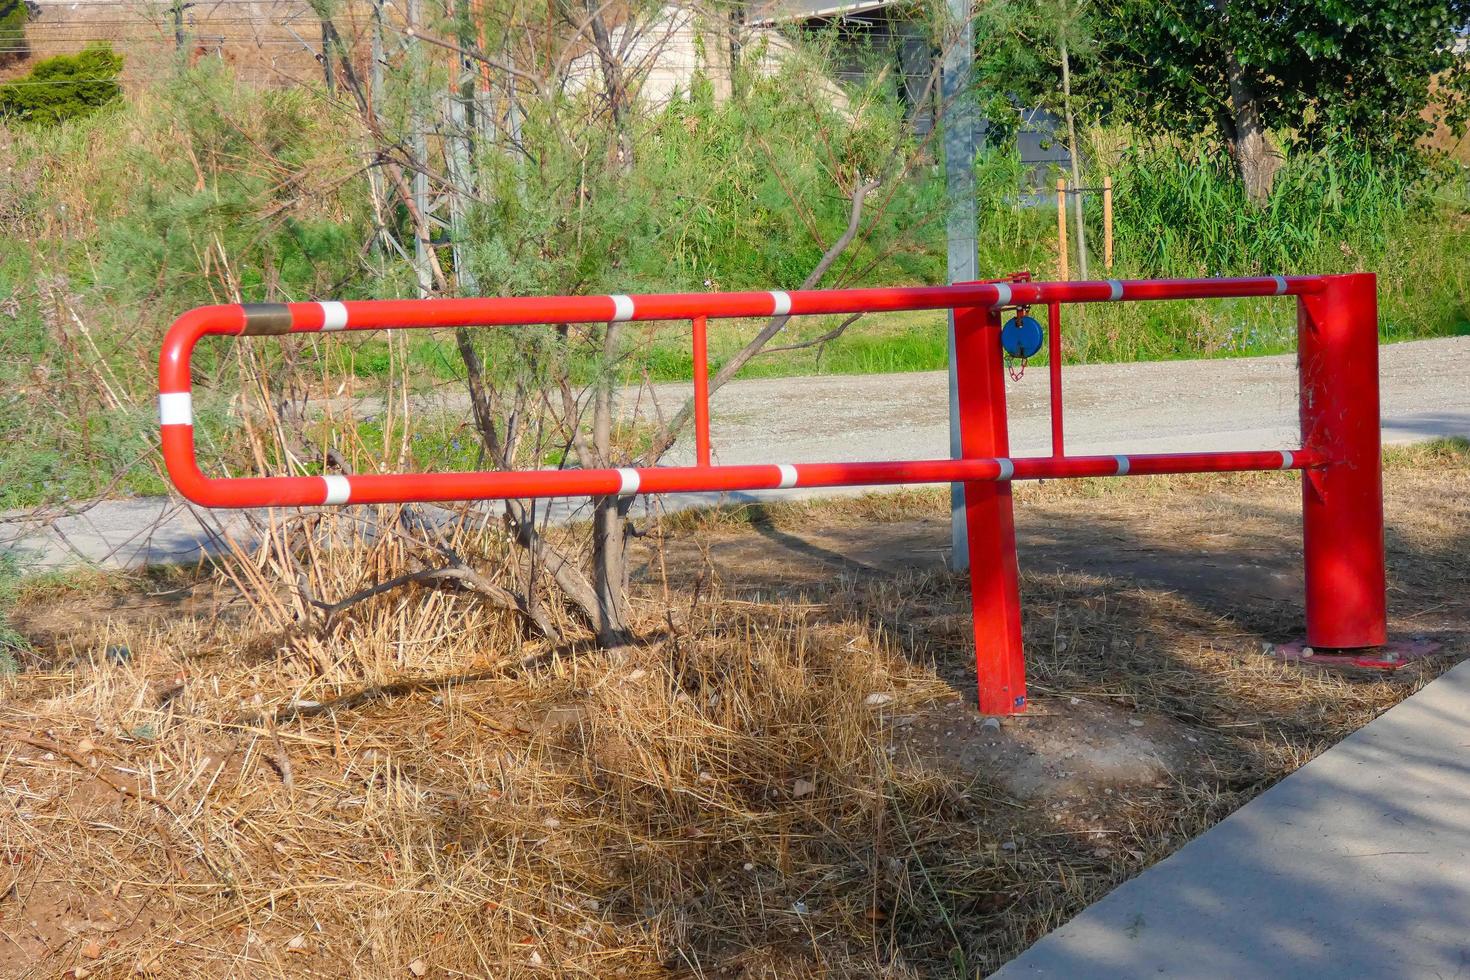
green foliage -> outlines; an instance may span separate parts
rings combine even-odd
[[[29,11],[26,0],[0,0],[0,66],[29,55],[29,47],[25,27],[28,20]]]
[[[0,171],[0,239],[20,246],[0,248],[0,442],[0,509],[85,495],[107,485],[114,494],[163,492],[148,449],[157,429],[152,404],[158,343],[171,320],[191,307],[213,303],[392,295],[403,280],[363,253],[373,231],[364,179],[354,175],[359,162],[342,150],[336,123],[310,91],[262,91],[239,87],[225,69],[211,63],[144,91],[119,111],[98,113],[74,125],[14,130],[8,167]],[[231,392],[237,361],[227,345],[206,341],[197,351],[202,439],[210,452],[227,456],[236,432],[212,405],[213,391]],[[261,345],[267,374],[275,357],[292,355]]]
[[[116,79],[122,68],[123,58],[106,45],[95,45],[87,48],[75,55],[61,55],[38,62],[29,75],[16,81],[0,85],[0,119],[40,125],[55,125],[83,117],[120,98],[121,89]]]
[[[481,159],[491,203],[474,211],[465,237],[475,278],[507,294],[686,289],[791,287],[800,284],[847,225],[852,188],[862,179],[882,176],[887,186],[870,200],[862,237],[827,283],[873,265],[910,277],[938,280],[943,268],[931,254],[914,261],[916,246],[940,232],[931,222],[935,188],[892,174],[892,161],[908,140],[900,107],[891,89],[849,92],[847,114],[836,108],[833,86],[815,65],[797,62],[772,75],[744,79],[742,98],[716,102],[707,82],[642,122],[632,167],[620,168],[608,135],[591,129],[574,141],[563,139],[555,113],[566,114],[564,105],[531,105],[522,126],[524,142],[538,149],[534,167],[497,149]]]
[[[15,600],[16,587],[20,579],[18,564],[14,556],[6,553],[0,553],[0,678],[12,676],[20,670],[18,655],[30,649],[29,641],[10,623],[8,614]]]
[[[1143,129],[1179,135],[1231,132],[1228,66],[1231,53],[1241,65],[1241,80],[1253,96],[1265,127],[1313,150],[1348,135],[1380,152],[1409,155],[1433,126],[1431,108],[1456,131],[1462,131],[1470,108],[1470,61],[1454,51],[1457,35],[1470,21],[1470,0],[1368,0],[1346,4],[1340,0],[1217,0],[1213,3],[1160,3],[1155,0],[1102,0],[1097,15],[1111,28],[1099,36],[1103,42],[1092,83],[1103,102]]]
[[[1066,41],[1073,78],[1074,108],[1083,109],[1074,97],[1088,88],[1083,80],[1092,72],[1097,54],[1097,35],[1110,30],[1097,22],[1095,5],[1085,0],[1010,0],[1006,2],[981,4],[976,13],[976,62],[974,87],[994,143],[1002,146],[1015,137],[1020,122],[1018,107],[1062,110],[1062,89],[1060,43]]]
[[[1361,146],[1344,143],[1288,156],[1274,194],[1263,209],[1248,209],[1228,159],[1202,145],[1185,148],[1165,141],[1140,147],[1125,156],[1115,173],[1116,276],[1127,278],[1373,271],[1378,274],[1383,338],[1391,341],[1470,332],[1470,200],[1428,180],[1415,180],[1391,159],[1386,161]],[[1068,308],[1064,317],[1067,361],[1078,362],[1214,357],[1280,353],[1295,349],[1296,331],[1293,305],[1265,298],[1190,304],[1096,304]],[[1022,168],[1012,148],[998,147],[984,153],[978,162],[980,267],[986,276],[1026,269],[1047,278],[1055,264],[1055,210],[1029,205],[1016,194]],[[754,361],[753,372],[773,375],[875,370],[936,370],[946,366],[944,317],[913,314],[892,330],[885,319],[864,321],[831,345]],[[1095,246],[1102,216],[1094,199],[1088,217]],[[801,336],[814,336],[831,326],[800,325]]]
[[[1278,270],[1305,272],[1304,264],[1334,253],[1360,261],[1381,256],[1393,237],[1409,233],[1410,218],[1424,215],[1429,203],[1424,186],[1407,175],[1410,169],[1399,159],[1346,143],[1335,143],[1315,152],[1289,155],[1277,178],[1275,189],[1265,208],[1250,208],[1228,158],[1201,144],[1183,150],[1171,144],[1138,147],[1126,153],[1114,181],[1117,195],[1116,226],[1120,258],[1144,274],[1155,276],[1209,276],[1269,274]],[[1334,268],[1314,268],[1316,272],[1342,271]]]

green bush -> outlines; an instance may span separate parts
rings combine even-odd
[[[25,29],[29,12],[26,0],[0,0],[0,65],[29,56],[29,46]]]
[[[14,82],[0,85],[0,119],[45,125],[53,125],[86,116],[120,97],[121,89],[116,79],[122,68],[123,58],[106,45],[97,45],[85,49],[76,55],[62,55],[40,61],[28,75]]]
[[[373,232],[368,197],[354,157],[341,151],[338,123],[310,90],[264,91],[236,84],[228,69],[211,62],[139,91],[116,110],[99,112],[68,126],[13,126],[0,178],[0,307],[0,482],[0,509],[84,495],[110,483],[112,493],[157,493],[165,489],[147,455],[157,425],[152,401],[160,336],[174,318],[192,307],[235,299],[276,300],[394,294],[394,276],[362,251]],[[196,351],[201,419],[208,417],[213,390],[230,393],[235,359],[228,344],[207,341]],[[232,437],[224,425],[200,426],[200,439],[227,444]],[[279,355],[274,344],[250,348],[268,360]]]

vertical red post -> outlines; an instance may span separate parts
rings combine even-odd
[[[696,466],[711,466],[708,354],[707,349],[707,325],[705,316],[695,316],[692,321],[694,412],[696,455]]]
[[[1061,357],[1061,324],[1060,303],[1054,302],[1048,305],[1048,328],[1049,387],[1051,418],[1051,453],[1053,457],[1063,457],[1064,447]]]
[[[1024,711],[1026,696],[1016,543],[1010,482],[977,481],[964,483],[965,520],[969,546],[973,620],[977,662],[979,711],[986,714],[1015,714]],[[1009,457],[1002,349],[998,338],[1002,320],[998,311],[971,308],[955,310],[956,371],[963,457]]]
[[[1352,648],[1376,646],[1386,643],[1386,609],[1379,400],[1376,277],[1370,273],[1323,277],[1323,291],[1300,297],[1298,309],[1301,438],[1303,447],[1318,452],[1327,462],[1321,468],[1303,471],[1303,495],[1307,641],[1313,648]]]

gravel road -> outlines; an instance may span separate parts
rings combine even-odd
[[[1294,355],[1272,357],[1071,366],[1063,369],[1067,449],[1070,454],[1286,448],[1297,442],[1297,397]],[[748,380],[729,384],[712,399],[712,439],[718,464],[942,458],[948,454],[947,389],[943,371],[904,374]],[[43,568],[84,561],[114,567],[192,560],[209,548],[217,527],[237,524],[235,514],[198,512],[167,497],[99,502],[84,513],[60,519],[39,530],[33,513],[0,514],[0,552],[13,552],[26,567]],[[1470,336],[1387,345],[1381,348],[1381,393],[1384,440],[1393,444],[1449,435],[1470,436]],[[1012,455],[1046,454],[1049,450],[1046,370],[1034,368],[1008,389]],[[658,401],[667,408],[688,396],[690,384],[666,384],[657,387]],[[668,463],[691,463],[693,448],[681,443],[666,457]],[[678,499],[685,506],[718,502],[718,494]],[[793,492],[769,491],[758,495],[766,500]],[[463,402],[452,400],[446,410],[463,410]]]

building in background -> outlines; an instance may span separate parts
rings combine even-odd
[[[911,0],[864,0],[836,5],[829,0],[751,0],[744,13],[746,29],[792,29],[832,33],[837,46],[835,75],[838,82],[859,83],[881,72],[892,73],[899,81],[898,92],[908,108],[911,129],[922,138],[932,130],[940,105],[941,88],[935,67],[942,54],[932,45],[927,27],[918,20],[917,5]],[[1038,202],[1055,199],[1044,191],[1051,186],[1056,172],[1070,167],[1071,157],[1059,135],[1062,120],[1041,108],[1017,107],[1016,146],[1025,169],[1024,190],[1043,192],[1026,196]],[[991,128],[990,121],[979,119],[976,128],[976,146],[986,146]]]

